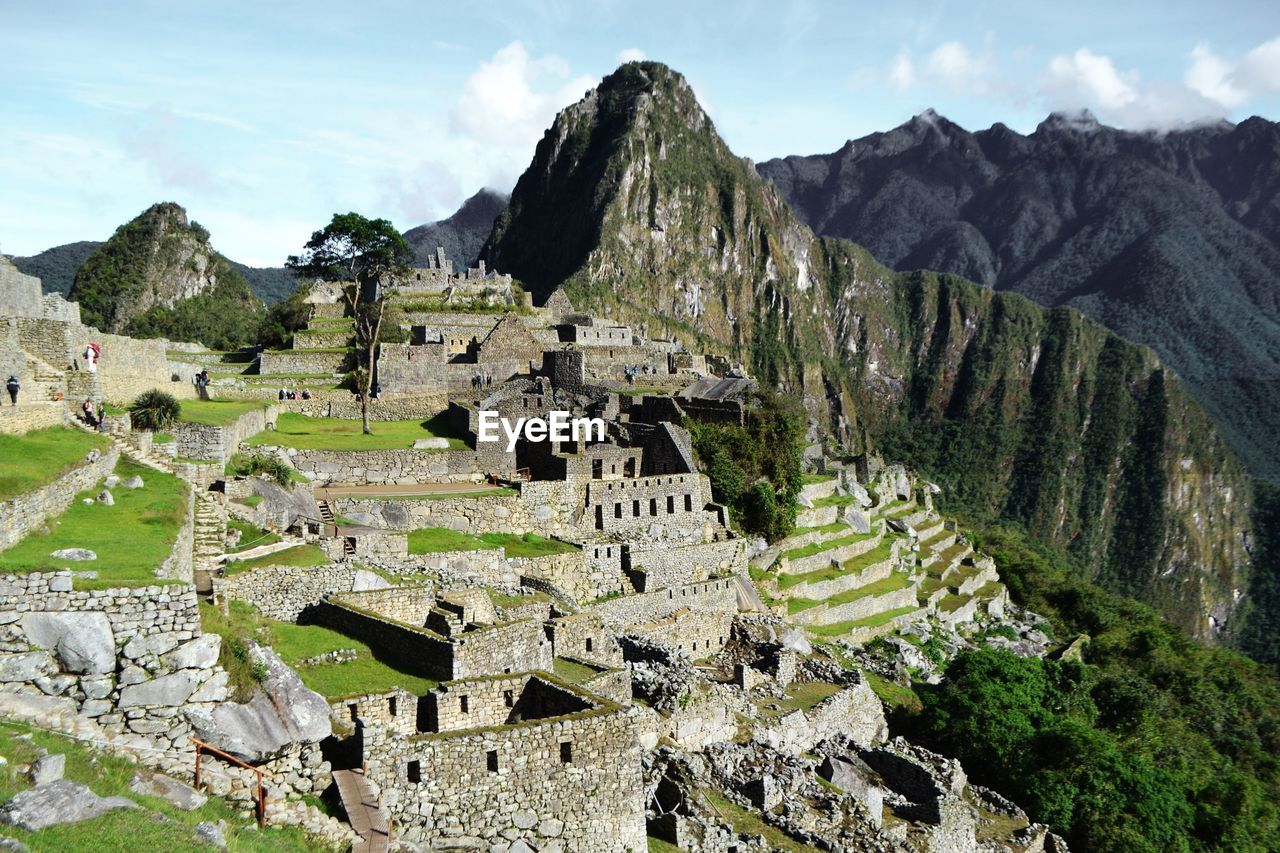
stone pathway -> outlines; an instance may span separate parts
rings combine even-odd
[[[346,769],[340,770],[334,769],[333,776],[351,827],[362,839],[352,847],[352,853],[383,853],[389,849],[389,825],[385,815],[381,810],[363,773],[357,770]]]
[[[315,486],[314,491],[317,500],[329,500],[339,498],[385,497],[428,495],[446,495],[458,493],[473,494],[502,491],[503,487],[495,486],[485,483],[458,482],[399,485],[359,485]]]

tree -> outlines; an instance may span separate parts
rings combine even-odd
[[[361,406],[364,434],[371,434],[368,413],[368,404],[374,378],[377,349],[388,298],[393,292],[386,285],[409,269],[412,251],[398,232],[387,219],[371,220],[352,211],[346,214],[335,214],[330,224],[322,230],[314,232],[306,244],[302,254],[289,257],[285,265],[300,275],[344,284],[342,291],[355,325],[355,340],[358,362],[354,375]]]

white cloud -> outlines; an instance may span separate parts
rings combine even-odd
[[[559,109],[576,100],[595,83],[594,78],[583,76],[571,78],[568,64],[558,56],[531,57],[521,41],[515,41],[500,50],[467,79],[451,114],[451,126],[454,131],[487,144],[506,146],[529,146],[539,139]]]
[[[1138,94],[1133,84],[1136,79],[1134,71],[1124,76],[1117,70],[1109,57],[1097,54],[1086,48],[1081,48],[1070,56],[1055,56],[1049,62],[1045,88],[1051,99],[1059,102],[1061,106],[1095,108],[1107,111],[1120,110],[1137,100]]]
[[[904,49],[898,53],[890,64],[888,75],[892,84],[900,91],[910,88],[915,82],[914,65],[908,52]]]
[[[622,63],[642,61],[646,59],[647,55],[643,50],[636,48],[628,48],[618,52],[616,56],[617,62]]]

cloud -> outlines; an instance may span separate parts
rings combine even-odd
[[[1280,90],[1280,36],[1255,47],[1235,63],[1218,56],[1206,43],[1197,44],[1190,54],[1191,63],[1184,77],[1184,82],[1190,89],[1228,109],[1238,108],[1256,97]]]
[[[916,81],[913,63],[908,52],[904,48],[895,57],[890,64],[888,74],[890,82],[900,91],[904,91],[912,86]]]
[[[984,95],[1000,87],[998,69],[988,41],[980,54],[958,41],[951,40],[940,44],[917,61],[908,48],[901,48],[880,75],[867,75],[865,71],[855,74],[854,81],[859,84],[866,83],[870,76],[882,76],[900,93],[915,88],[931,88],[954,94]]]
[[[1137,73],[1131,72],[1126,76],[1117,71],[1112,60],[1106,56],[1099,55],[1084,47],[1070,56],[1055,56],[1049,61],[1045,89],[1051,99],[1069,107],[1088,107],[1111,111],[1120,110],[1137,100],[1138,94],[1133,84]]]
[[[466,80],[462,92],[451,113],[451,128],[457,133],[486,144],[504,146],[530,146],[540,138],[559,109],[576,100],[596,82],[589,76],[570,77],[569,64],[557,56],[531,57],[521,41],[515,41],[501,49]]]
[[[647,55],[643,50],[636,48],[628,48],[618,52],[616,59],[620,64],[622,63],[642,61],[646,59]]]

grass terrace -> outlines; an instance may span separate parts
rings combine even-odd
[[[528,595],[515,595],[502,593],[492,589],[487,589],[488,594],[494,606],[499,608],[514,607],[536,602],[550,602],[550,596],[540,591],[536,591]]]
[[[220,798],[212,797],[198,809],[186,812],[159,798],[135,794],[128,789],[138,765],[121,757],[101,752],[84,742],[16,721],[0,721],[0,751],[8,760],[7,766],[0,768],[0,801],[7,801],[30,784],[13,769],[20,764],[29,764],[44,753],[66,755],[64,778],[86,785],[98,796],[123,796],[141,805],[139,809],[116,809],[89,821],[53,826],[33,832],[6,825],[4,833],[32,850],[68,853],[102,853],[106,851],[169,851],[173,853],[198,853],[212,849],[194,837],[197,823],[226,821],[227,850],[237,853],[260,851],[294,851],[312,849],[315,845],[297,828],[268,827],[259,831],[255,820]]]
[[[97,579],[76,579],[75,586],[80,589],[99,589],[117,586],[138,586],[171,582],[157,579],[154,572],[169,556],[186,516],[188,486],[179,478],[122,458],[113,472],[123,480],[139,474],[146,485],[140,489],[113,488],[114,506],[82,501],[96,497],[103,485],[99,483],[94,489],[80,493],[64,513],[48,523],[48,532],[32,533],[0,555],[0,572],[22,573],[63,569],[98,572]],[[52,552],[71,548],[86,548],[98,554],[95,561],[69,561],[49,557]]]
[[[869,533],[852,533],[833,539],[811,543],[805,546],[787,551],[782,554],[790,560],[812,556],[823,552],[870,539],[877,535],[876,530]],[[842,528],[849,529],[846,525],[841,524]]]
[[[883,612],[861,619],[808,627],[809,632],[820,636],[834,637],[846,634],[855,629],[862,628],[878,627],[886,624],[899,617],[918,610],[914,605]]]
[[[106,436],[69,427],[51,427],[30,432],[24,435],[0,435],[0,460],[4,461],[0,469],[0,500],[7,500],[43,487],[83,463],[90,450],[105,450],[111,443]]]
[[[879,596],[911,586],[911,579],[909,574],[904,572],[895,572],[888,577],[838,594],[831,597],[827,600],[828,605],[833,606],[844,604],[870,596]]]
[[[372,435],[363,435],[361,419],[313,418],[290,412],[284,412],[279,415],[275,431],[263,431],[245,442],[252,446],[283,446],[303,450],[321,450],[344,451],[410,449],[416,439],[439,437],[449,439],[449,449],[465,449],[466,445],[440,414],[430,420],[384,421],[371,422]]]
[[[254,683],[244,650],[251,639],[270,645],[288,665],[296,669],[306,686],[327,697],[332,697],[387,690],[396,687],[420,695],[438,686],[435,681],[401,671],[379,660],[368,645],[325,627],[313,625],[299,625],[267,618],[247,603],[233,600],[229,604],[229,614],[225,615],[212,605],[200,603],[203,630],[224,636],[221,664],[228,670],[240,696],[247,697]],[[301,666],[302,661],[330,652],[345,649],[354,649],[358,656],[354,661]]]
[[[598,667],[587,663],[556,656],[553,661],[553,671],[555,675],[563,680],[572,684],[580,684],[606,671],[605,667]]]
[[[880,545],[866,553],[849,559],[839,566],[833,566],[800,574],[791,574],[783,573],[778,576],[778,585],[780,589],[787,589],[802,583],[816,583],[860,572],[870,566],[889,558],[892,554],[892,539],[887,537]],[[864,539],[869,538],[875,534],[859,534]]]
[[[259,400],[235,400],[217,398],[210,400],[184,400],[180,402],[181,409],[179,420],[185,422],[205,425],[222,426],[232,423],[244,414],[266,408],[271,402]]]
[[[839,692],[843,689],[841,685],[829,682],[815,681],[816,682],[793,683],[787,687],[787,695],[778,702],[788,711],[800,710],[805,711],[809,710],[822,701]]]
[[[850,494],[835,494],[830,496],[812,501],[814,508],[820,508],[830,506],[844,507],[850,505],[854,502],[854,496]]]
[[[810,853],[818,848],[803,844],[776,827],[768,823],[757,813],[740,806],[724,797],[720,792],[710,788],[705,788],[700,790],[703,798],[722,819],[738,833],[749,836],[764,836],[770,849],[785,851],[789,853]]]
[[[286,549],[254,559],[231,561],[225,565],[224,576],[231,576],[266,566],[289,566],[306,567],[326,565],[332,562],[320,547],[314,544],[305,544]]]
[[[581,550],[577,545],[540,536],[536,534],[488,533],[477,535],[462,533],[447,528],[433,527],[411,531],[408,535],[408,550],[410,554],[426,554],[453,551],[463,551],[502,548],[507,557],[538,557]]]
[[[237,553],[257,547],[276,543],[282,541],[280,537],[253,524],[236,518],[231,518],[228,522],[228,528],[241,531],[241,537],[236,546],[228,549],[228,553]]]
[[[802,485],[812,485],[836,479],[834,474],[813,473],[806,473],[802,475]]]

